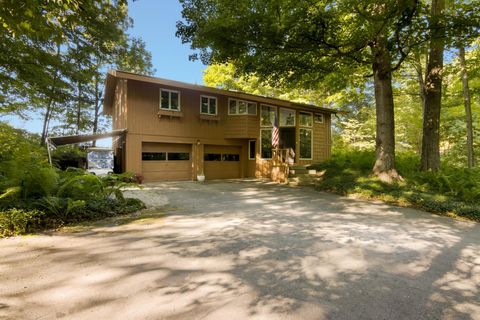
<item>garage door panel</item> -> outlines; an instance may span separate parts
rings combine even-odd
[[[165,156],[161,156],[162,160],[146,160],[142,161],[142,170],[145,181],[188,180],[192,180],[192,166],[191,145],[185,144],[178,144],[156,143],[147,142],[142,144],[142,152],[147,153],[165,153]],[[171,160],[174,159],[182,159],[186,156],[191,160]],[[180,152],[181,157],[178,156]]]
[[[207,180],[218,179],[232,179],[241,177],[241,164],[240,160],[241,151],[241,147],[233,146],[228,146],[206,145],[204,149],[204,173]]]
[[[144,142],[142,145],[143,152],[191,152],[191,145],[189,144],[163,143],[160,143]]]
[[[143,167],[145,171],[158,172],[167,171],[165,170],[174,171],[191,171],[191,161],[175,161],[173,164],[173,161],[169,162],[163,161],[144,161],[143,163]]]

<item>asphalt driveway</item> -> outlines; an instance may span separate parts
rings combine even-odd
[[[0,239],[0,319],[13,319],[276,319],[480,319],[480,224],[460,221],[415,210],[344,198],[307,189],[292,188],[256,181],[229,181],[200,184],[192,182],[150,185],[141,192],[156,205],[164,205],[165,217],[116,226],[94,227],[75,233],[59,232],[34,236]]]

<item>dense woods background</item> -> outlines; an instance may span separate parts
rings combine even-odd
[[[373,172],[385,181],[399,179],[395,166],[395,149],[415,151],[421,155],[421,170],[434,172],[440,168],[440,153],[455,164],[473,166],[473,150],[478,139],[473,133],[473,123],[479,121],[474,115],[478,107],[475,95],[478,76],[478,35],[480,23],[479,1],[453,1],[448,3],[444,0],[420,1],[413,0],[395,1],[271,1],[267,0],[230,2],[225,0],[182,0],[184,21],[179,22],[177,34],[196,51],[190,59],[200,59],[209,65],[229,63],[233,76],[254,77],[259,87],[267,84],[278,89],[289,90],[306,90],[312,97],[307,97],[301,93],[295,96],[320,104],[327,104],[350,112],[339,119],[338,126],[337,145],[375,146],[376,156]],[[238,85],[231,78],[225,83],[207,74],[210,84],[221,86],[243,86],[248,89],[251,84]],[[463,106],[463,118],[458,111]],[[206,72],[223,72],[211,69]]]

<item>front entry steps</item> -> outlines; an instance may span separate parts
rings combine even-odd
[[[313,186],[322,180],[324,172],[317,172],[317,170],[304,166],[295,165],[290,167],[289,171],[288,184],[294,186]]]
[[[302,166],[296,165],[298,166],[293,165],[295,166],[290,166],[289,171],[290,175],[306,174],[311,175],[316,175],[317,173],[318,172],[314,169],[308,169],[310,168],[306,166]]]

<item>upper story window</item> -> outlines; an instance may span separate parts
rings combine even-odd
[[[166,89],[160,89],[160,108],[163,109],[167,110],[180,111],[180,93],[181,92],[172,90]]]
[[[266,127],[271,127],[274,125],[277,109],[276,107],[261,104],[260,123],[260,125]]]
[[[299,115],[299,122],[300,126],[307,127],[312,127],[313,121],[312,121],[313,119],[312,114],[307,112],[300,112]]]
[[[295,126],[295,110],[283,108],[280,108],[280,120],[279,122],[280,126]]]
[[[229,107],[228,114],[231,115],[256,115],[257,113],[257,104],[255,103],[242,100],[234,99],[229,99]]]
[[[216,97],[206,96],[201,96],[200,99],[200,113],[202,114],[213,115],[217,115],[217,99]]]
[[[315,114],[315,118],[314,119],[315,123],[324,123],[324,115],[322,114]]]

